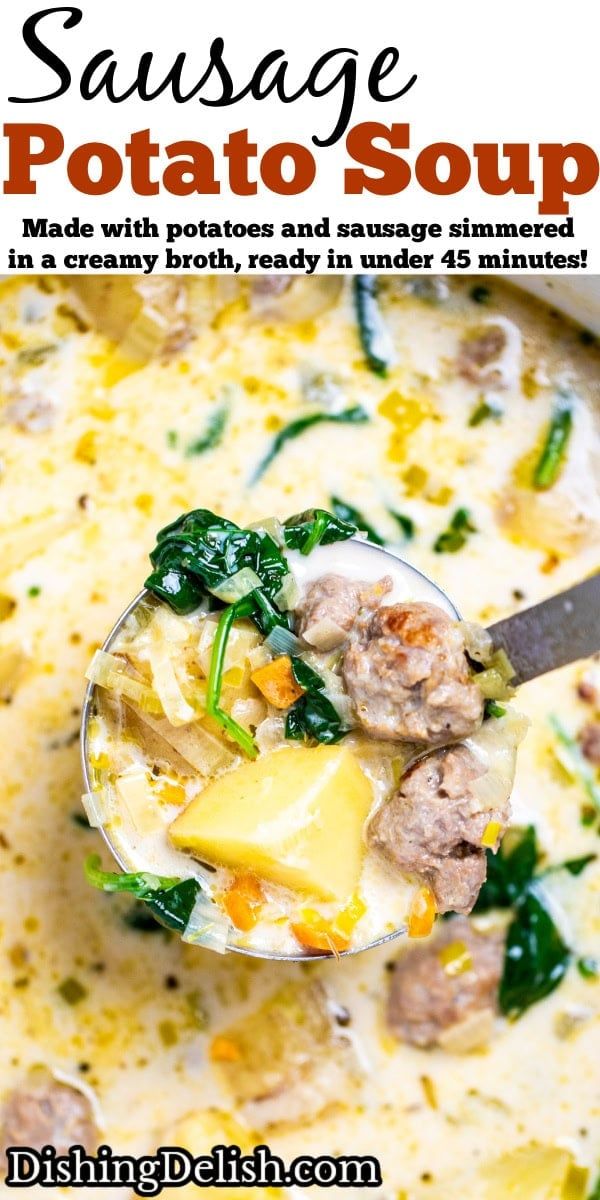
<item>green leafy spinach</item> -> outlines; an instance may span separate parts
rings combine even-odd
[[[222,440],[228,423],[230,410],[229,404],[221,404],[209,416],[202,434],[195,440],[188,444],[185,451],[186,457],[200,456],[212,449],[216,448]]]
[[[382,378],[387,376],[389,368],[394,364],[396,357],[392,340],[388,329],[382,316],[377,297],[377,280],[372,276],[356,276],[353,282],[355,306],[360,340],[366,361],[371,371]]]
[[[207,689],[206,709],[251,758],[257,754],[253,736],[221,708],[220,701],[227,644],[234,622],[249,617],[266,636],[277,627],[289,629],[289,614],[280,608],[282,587],[289,574],[289,565],[281,547],[266,529],[242,529],[234,523],[205,509],[198,509],[185,514],[159,532],[156,545],[150,556],[153,570],[145,586],[180,614],[193,611],[203,603],[220,611],[212,652]],[[354,526],[323,510],[317,509],[293,518],[282,528],[285,545],[309,553],[319,541],[326,544],[350,538],[356,531]],[[250,568],[261,584],[225,607],[219,593],[223,584],[245,568]],[[316,729],[320,709],[323,741],[325,726],[334,724],[326,697],[320,696],[307,705],[307,721]]]
[[[453,515],[446,530],[439,535],[434,544],[433,548],[436,553],[454,553],[463,548],[467,541],[469,534],[478,532],[467,509],[461,506]]]
[[[508,929],[505,951],[504,967],[499,992],[499,1002],[502,1013],[514,1019],[519,1016],[528,1008],[549,994],[558,986],[565,974],[571,958],[571,951],[562,938],[544,902],[543,894],[538,893],[537,886],[533,882],[519,900],[514,917]]]
[[[357,529],[355,525],[339,518],[326,510],[317,508],[291,517],[284,523],[283,532],[286,546],[292,549],[298,549],[304,555],[308,555],[318,544],[325,545],[346,540],[356,535]]]
[[[299,685],[305,689],[305,693],[292,706],[287,712],[285,731],[286,738],[297,740],[313,739],[320,743],[335,744],[349,731],[343,728],[341,719],[333,704],[324,693],[325,684],[321,677],[299,657],[292,656],[291,660],[293,675]]]
[[[573,396],[571,392],[564,390],[559,390],[558,395],[546,434],[545,442],[533,472],[533,486],[538,490],[547,490],[555,483],[560,473],[566,454],[573,426]]]
[[[560,870],[565,870],[577,877],[597,855],[590,854],[552,865],[539,872],[538,867],[540,856],[534,826],[509,829],[496,855],[487,851],[488,874],[474,909],[475,914],[494,908],[512,908],[513,914],[507,934],[503,972],[499,992],[499,1002],[502,1013],[514,1019],[555,989],[563,978],[573,954],[562,937],[548,908],[540,882],[545,875]]]
[[[180,933],[184,933],[199,894],[202,889],[198,880],[192,878],[184,879],[157,876],[147,872],[123,873],[105,872],[101,868],[99,855],[90,855],[85,863],[85,875],[89,884],[108,893],[127,893],[144,902],[154,917],[162,924]]]
[[[251,485],[259,481],[277,456],[288,442],[297,438],[307,430],[319,424],[326,423],[349,424],[360,424],[369,421],[369,415],[361,405],[355,405],[339,412],[326,412],[321,410],[298,417],[280,430],[274,438],[269,449],[255,469],[249,481]]]
[[[336,496],[331,496],[331,507],[338,518],[343,521],[351,524],[359,531],[366,534],[369,541],[377,545],[384,546],[385,540],[367,520],[359,510],[342,499]]]

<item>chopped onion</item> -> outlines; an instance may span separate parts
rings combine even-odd
[[[212,593],[227,604],[233,603],[247,595],[262,585],[260,578],[250,567],[245,567],[215,587],[211,588]]]
[[[500,809],[507,803],[513,786],[516,762],[516,750],[526,733],[529,723],[527,718],[513,710],[507,709],[505,715],[492,721],[486,721],[476,733],[464,743],[486,768],[485,774],[471,783],[470,788],[473,795],[481,804],[484,810]]]
[[[249,529],[259,532],[263,532],[270,536],[275,543],[281,548],[285,548],[286,543],[282,524],[277,518],[271,517],[247,525]]]
[[[228,938],[231,930],[231,926],[226,918],[204,892],[200,891],[184,932],[181,939],[190,944],[204,947],[223,954],[227,951]]]
[[[333,620],[329,618],[324,618],[305,629],[303,636],[304,641],[315,647],[318,651],[327,651],[337,647],[347,639],[347,632]]]
[[[488,376],[491,382],[504,389],[516,387],[520,377],[522,348],[522,336],[519,327],[511,320],[505,317],[498,315],[485,319],[481,322],[482,326],[502,329],[505,335],[505,341],[502,350],[490,365],[489,370],[483,376],[481,381],[485,383]]]
[[[513,689],[508,688],[505,680],[500,672],[494,668],[490,668],[476,674],[474,678],[484,697],[484,698],[494,700],[507,700],[513,693]]]
[[[341,691],[337,691],[331,692],[326,689],[324,693],[327,698],[335,709],[341,721],[342,725],[345,729],[351,729],[356,723],[353,706],[350,696]]]
[[[131,701],[143,711],[159,715],[163,713],[163,709],[160,699],[148,685],[128,674],[125,661],[118,657],[98,649],[95,653],[91,663],[86,672],[86,678],[96,685],[115,692],[122,697]]]
[[[166,717],[173,726],[180,726],[188,724],[196,720],[199,715],[186,700],[181,689],[176,673],[173,661],[170,655],[168,646],[157,641],[154,646],[149,647],[148,655],[152,673],[153,684],[160,701]]]
[[[59,1068],[54,1067],[49,1068],[51,1076],[60,1084],[73,1090],[81,1095],[88,1101],[96,1129],[100,1132],[105,1132],[107,1125],[106,1119],[97,1095],[93,1088],[79,1077],[66,1072]]]
[[[158,276],[142,280],[109,276],[99,279],[89,276],[79,276],[70,281],[71,289],[77,294],[87,321],[98,331],[118,343],[120,356],[140,366],[158,355],[171,352],[184,344],[190,333],[187,317],[187,290],[178,279]]]
[[[274,597],[275,603],[279,609],[284,611],[293,610],[297,606],[301,593],[300,588],[293,574],[289,573],[284,577],[282,585],[279,591]]]
[[[152,795],[148,772],[144,769],[137,769],[120,774],[116,780],[116,788],[119,799],[137,831],[142,834],[150,834],[164,827],[167,823],[163,809],[156,797]]]
[[[188,724],[197,719],[198,714],[185,698],[176,672],[173,654],[173,646],[180,648],[188,640],[189,632],[184,623],[164,606],[159,606],[146,630],[144,650],[152,675],[152,682],[166,716],[172,725],[179,726]]]
[[[467,652],[473,660],[487,666],[492,658],[494,651],[491,635],[485,628],[473,623],[462,621],[458,625],[462,632]]]
[[[107,816],[106,803],[106,798],[104,788],[94,792],[89,792],[82,794],[81,799],[89,824],[91,828],[102,828]]]
[[[139,717],[203,777],[210,777],[229,766],[233,763],[235,756],[224,742],[208,730],[198,721],[189,726],[173,727],[166,718],[158,719],[148,714],[139,712]]]
[[[247,661],[251,671],[254,671],[270,662],[273,656],[264,642],[250,652],[247,656]]]
[[[276,625],[265,640],[264,645],[270,649],[275,656],[282,655],[298,654],[301,649],[301,642],[291,631],[284,627]]]
[[[295,322],[310,320],[322,314],[338,302],[343,288],[343,277],[319,275],[309,279],[294,277],[282,277],[290,281],[283,288],[275,286],[284,281],[279,277],[274,277],[272,287],[267,287],[264,282],[257,281],[257,285],[252,288],[251,296],[253,309],[263,316],[271,316],[284,320]]]
[[[258,727],[255,734],[255,741],[260,753],[266,753],[282,745],[285,739],[285,722],[283,716],[268,716]]]
[[[469,1014],[464,1018],[441,1032],[438,1037],[438,1044],[446,1051],[452,1053],[468,1053],[481,1047],[490,1041],[493,1033],[494,1023],[494,1014],[492,1008],[485,1008]]]
[[[266,717],[266,707],[264,701],[254,698],[240,699],[234,701],[231,707],[231,716],[245,729],[250,732],[256,729]]]
[[[249,655],[262,641],[261,635],[254,625],[244,622],[236,622],[233,626],[227,644],[224,666],[225,671],[236,665],[244,664]],[[213,617],[209,617],[202,621],[198,646],[198,660],[203,673],[208,677],[212,655],[212,650],[218,621]]]

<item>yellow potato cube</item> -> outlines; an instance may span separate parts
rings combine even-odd
[[[372,787],[351,752],[343,747],[322,745],[315,748],[285,747],[241,766],[212,781],[171,824],[169,833],[174,845],[206,861],[236,869],[251,870],[265,879],[324,899],[345,902],[357,887],[364,852],[362,829],[373,799]]]
[[[211,1154],[214,1145],[239,1146],[244,1154],[251,1153],[257,1141],[227,1113],[216,1109],[205,1109],[188,1114],[162,1139],[163,1145],[179,1147],[187,1150],[196,1158]],[[191,1182],[181,1187],[168,1187],[161,1193],[162,1199],[182,1200],[203,1194],[216,1200],[274,1200],[283,1195],[280,1189],[199,1186]]]

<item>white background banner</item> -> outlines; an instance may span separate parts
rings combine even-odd
[[[268,0],[221,0],[216,6],[194,0],[142,3],[132,0],[85,0],[43,8],[32,0],[2,5],[0,46],[4,126],[0,270],[300,270],[527,271],[588,274],[600,271],[597,166],[598,141],[597,31],[591,27],[595,6],[586,0],[563,4],[505,0],[500,8],[469,1],[328,3],[308,0],[295,7]],[[198,90],[211,61],[211,43],[220,37],[234,96],[247,90],[253,78],[265,85],[279,73],[286,96],[303,93],[291,103],[272,93],[260,101],[248,94],[234,103],[214,106],[223,89],[216,69]],[[362,171],[351,150],[373,144],[365,121],[396,128],[397,149],[379,140],[374,145],[388,157],[362,169],[363,176],[391,194],[347,193]],[[274,146],[296,142],[299,172],[315,172],[312,184],[296,195],[277,195],[268,181],[290,179],[291,160]],[[177,104],[169,85],[154,99],[141,100],[134,83],[149,53],[148,88],[156,92],[178,62],[185,101]],[[180,143],[197,143],[192,194],[178,196],[168,189],[188,148],[166,149]],[[525,194],[489,195],[484,188],[494,172],[498,145],[500,178],[508,178],[511,165],[530,190]],[[387,46],[398,50],[383,61],[382,94],[405,92],[395,100],[379,101],[369,95],[368,81],[373,62]],[[89,143],[99,143],[107,194],[85,195],[76,182],[87,174],[95,184],[101,161]],[[129,98],[113,104],[104,91],[86,101],[80,87],[95,89],[109,75],[118,96],[131,91]],[[28,49],[21,32],[25,21],[40,10],[47,14],[34,25],[41,49]],[[22,194],[28,148],[52,161],[31,164],[34,193]],[[40,141],[21,128],[36,122],[52,128]],[[330,93],[310,97],[304,88],[313,68],[316,88]],[[332,49],[341,51],[315,75],[314,63]],[[260,60],[276,49],[283,53],[260,74]],[[64,95],[32,103],[11,102],[46,95],[62,88]],[[315,145],[328,138],[338,123],[342,132],[334,145]],[[573,142],[584,147],[571,158],[559,148]],[[433,194],[428,181],[443,192],[450,171],[450,194]],[[252,226],[270,226],[273,232],[256,236]],[[450,143],[448,159],[438,143]],[[340,116],[345,91],[348,111]],[[256,148],[246,156],[244,141]]]

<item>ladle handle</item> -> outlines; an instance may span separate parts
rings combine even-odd
[[[494,624],[488,629],[495,647],[505,650],[515,670],[515,683],[520,684],[565,665],[600,651],[600,571],[582,582],[553,597]]]

